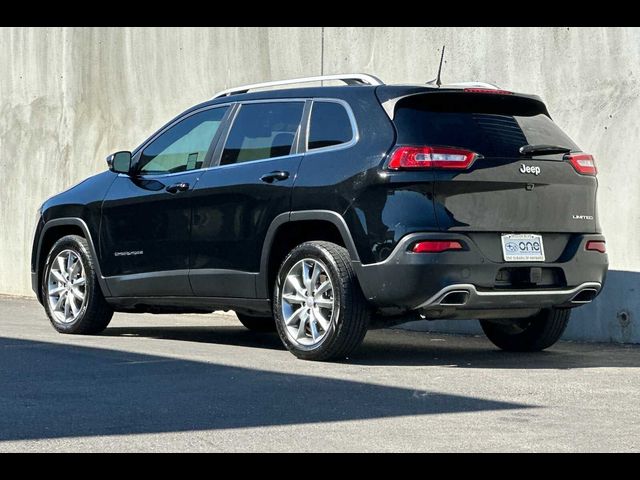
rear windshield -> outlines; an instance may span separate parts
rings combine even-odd
[[[543,104],[535,100],[519,97],[509,97],[493,95],[454,92],[411,96],[397,103],[394,120],[398,133],[398,143],[409,145],[451,146],[467,149],[488,157],[508,157],[519,156],[519,148],[525,145],[544,144],[565,147],[578,152],[578,147],[549,117]]]

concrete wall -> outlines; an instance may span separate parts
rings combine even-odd
[[[28,261],[35,210],[45,198],[104,168],[104,156],[113,150],[132,148],[167,119],[218,90],[238,84],[296,76],[353,71],[372,72],[388,82],[423,82],[435,76],[441,44],[448,45],[443,75],[445,81],[485,80],[513,90],[541,94],[556,121],[587,151],[596,155],[600,169],[599,215],[607,237],[612,270],[605,291],[594,304],[578,310],[566,338],[640,342],[640,247],[640,185],[635,152],[640,141],[640,28],[312,28],[8,28],[0,29],[0,244],[0,293],[30,295]],[[469,322],[433,322],[429,327],[470,331]]]

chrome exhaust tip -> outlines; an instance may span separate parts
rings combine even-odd
[[[598,290],[594,288],[586,288],[579,291],[570,301],[570,303],[575,304],[584,304],[589,303],[598,295]]]
[[[438,303],[439,305],[444,306],[461,306],[465,305],[468,301],[470,296],[470,292],[466,290],[454,290],[449,292],[442,297]]]

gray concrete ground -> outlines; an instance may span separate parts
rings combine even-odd
[[[369,332],[362,347],[345,363],[300,362],[283,349],[276,335],[250,333],[229,315],[154,316],[117,314],[104,334],[94,337],[58,335],[50,326],[41,307],[34,300],[4,297],[0,299],[0,451],[231,451],[325,452],[332,451],[640,451],[640,347],[562,342],[542,354],[508,354],[496,350],[486,339],[392,329]]]

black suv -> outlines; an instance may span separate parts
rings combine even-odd
[[[115,153],[107,158],[108,169],[47,200],[39,210],[31,266],[33,288],[56,330],[63,333],[94,334],[104,330],[115,311],[165,313],[233,311],[249,330],[276,330],[286,347],[299,358],[318,360],[344,358],[360,344],[368,328],[417,319],[479,319],[488,338],[503,350],[538,351],[556,343],[567,325],[572,308],[592,301],[604,285],[608,262],[596,212],[596,167],[592,156],[584,153],[552,120],[540,97],[501,90],[490,84],[418,85],[385,85],[372,75],[354,74],[297,79],[229,89],[177,116],[134,150]],[[343,80],[347,85],[303,88],[255,89],[319,80]]]

